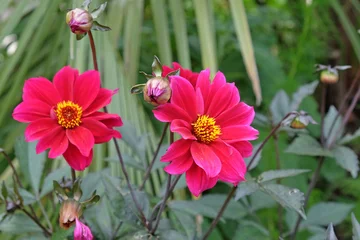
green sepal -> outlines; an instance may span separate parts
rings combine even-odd
[[[93,19],[94,19],[98,18],[100,14],[104,11],[107,5],[107,2],[106,2],[102,4],[91,12],[91,15]]]
[[[68,199],[68,197],[65,191],[60,185],[58,182],[54,180],[53,183],[53,187],[56,194],[60,202],[61,202]]]
[[[90,198],[80,203],[83,208],[87,208],[90,205],[95,204],[100,200],[100,196],[98,195],[96,195],[96,190],[95,190]]]
[[[90,3],[91,5],[92,0],[84,0],[84,1],[81,6],[81,7],[87,11],[88,11],[89,7]]]
[[[155,54],[154,59],[152,65],[152,70],[155,75],[155,76],[160,77],[161,77],[162,73],[162,65],[160,61],[156,55]]]
[[[79,201],[82,195],[82,191],[80,187],[81,181],[80,179],[77,179],[74,184],[72,191],[73,191],[73,199],[77,201]]]
[[[93,24],[91,29],[93,30],[105,32],[103,31],[110,31],[111,29],[112,28],[102,25],[96,21],[93,21]]]
[[[173,76],[180,76],[180,69],[176,69],[178,70],[175,70],[167,74],[166,77]]]
[[[138,94],[142,93],[144,88],[146,84],[136,84],[138,85],[134,85],[130,90],[131,94]]]
[[[140,71],[139,73],[144,75],[145,76],[147,80],[154,78],[154,76],[150,74],[145,73],[144,71]]]
[[[82,34],[76,34],[76,40],[78,41],[85,37],[86,35],[86,33]]]

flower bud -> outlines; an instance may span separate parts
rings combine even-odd
[[[338,72],[337,72],[336,69],[330,71],[329,70],[325,70],[321,71],[320,76],[320,78],[321,82],[329,84],[333,84],[338,82],[339,78]]]
[[[66,22],[69,26],[70,27],[72,32],[78,35],[79,34],[84,34],[91,30],[91,28],[93,24],[93,19],[91,15],[88,11],[79,8],[75,8],[75,9],[69,11],[66,16]]]
[[[60,214],[59,221],[60,227],[64,229],[68,229],[70,227],[74,224],[76,219],[81,216],[82,211],[81,210],[81,206],[79,202],[72,199],[68,199],[68,200],[63,201],[60,208]]]
[[[155,77],[153,78],[148,80],[144,88],[143,92],[144,96],[144,100],[150,103],[155,106],[161,105],[167,103],[169,100],[171,96],[171,90],[169,81],[165,78],[159,77]]]

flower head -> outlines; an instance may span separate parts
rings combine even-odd
[[[145,101],[149,102],[150,103],[155,106],[156,106],[167,103],[169,100],[171,96],[171,90],[169,80],[166,78],[159,77],[156,77],[149,79],[144,88],[143,92]]]
[[[32,141],[38,140],[35,152],[40,153],[50,148],[49,154],[49,158],[55,158],[62,155],[73,169],[81,171],[90,165],[92,160],[94,144],[108,142],[112,137],[121,138],[121,134],[112,128],[123,125],[121,119],[118,115],[100,112],[99,110],[110,103],[112,96],[118,91],[105,89],[100,87],[100,77],[99,72],[93,70],[87,71],[79,75],[78,70],[66,66],[56,73],[52,82],[45,78],[31,78],[26,81],[23,90],[23,101],[14,110],[12,115],[14,119],[20,122],[29,123],[25,131],[25,141]]]
[[[76,34],[84,34],[91,30],[93,23],[93,18],[91,14],[87,11],[83,9],[77,8],[74,9],[69,11],[66,16],[66,22],[69,26],[70,27],[72,32]]]
[[[76,219],[76,225],[74,231],[74,240],[92,240],[93,238],[92,232],[91,231],[89,227],[83,223],[77,218]]]
[[[67,229],[75,223],[75,219],[77,219],[80,215],[81,217],[81,212],[82,212],[80,203],[77,201],[73,199],[68,199],[64,201],[63,201],[61,205],[60,210],[59,224],[61,228],[66,229]]]
[[[183,68],[179,63],[175,62],[172,63],[173,67],[173,68],[163,65],[162,68],[162,76],[164,77],[168,75],[170,73],[176,70],[180,70],[180,76],[186,79],[195,87],[196,85],[196,81],[198,77],[199,73],[193,72],[191,70]]]
[[[233,83],[226,83],[225,77],[221,72],[217,73],[212,83],[209,78],[210,74],[209,70],[204,70],[199,75],[195,87],[187,80],[179,76],[171,77],[172,96],[170,102],[160,106],[153,110],[155,117],[162,122],[170,122],[170,130],[181,135],[182,139],[175,141],[162,157],[161,161],[171,163],[163,169],[170,174],[181,174],[186,172],[186,181],[190,191],[197,197],[203,191],[213,187],[219,179],[236,185],[245,179],[246,167],[243,158],[251,156],[252,146],[248,141],[257,139],[258,131],[250,126],[254,118],[255,113],[253,108],[240,101],[240,96],[238,90]]]

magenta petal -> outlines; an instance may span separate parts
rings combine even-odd
[[[204,101],[201,90],[200,88],[196,88],[196,104],[197,110],[196,108],[197,114],[198,114],[202,115],[204,112]]]
[[[13,118],[18,121],[21,122],[25,122],[25,123],[34,121],[40,119],[45,118],[49,118],[50,116],[50,111],[51,107],[47,104],[41,101],[37,100],[28,100],[30,101],[23,102],[18,105],[17,105],[12,114]]]
[[[25,140],[28,141],[33,141],[43,137],[49,133],[49,131],[53,130],[55,128],[61,128],[61,126],[57,124],[58,123],[54,120],[50,118],[45,118],[43,119],[39,119],[30,123],[27,127],[25,131]]]
[[[90,130],[86,129],[85,127],[79,126],[73,129],[66,129],[66,134],[70,142],[78,148],[81,154],[85,156],[89,156],[90,152],[92,149],[94,145],[94,137]]]
[[[48,148],[50,148],[49,155],[48,153],[49,158],[55,158],[63,154],[66,150],[68,146],[68,140],[65,133],[64,129],[61,128],[63,127],[57,126],[59,127],[55,129],[50,132],[45,136],[41,138],[37,144],[36,149],[36,153],[38,154],[42,152]]]
[[[241,155],[244,158],[250,157],[252,155],[253,147],[251,143],[247,141],[241,141],[232,143],[231,144]]]
[[[68,163],[73,169],[78,171],[82,171],[91,164],[92,159],[93,155],[93,150],[90,151],[89,156],[85,156],[81,154],[77,147],[70,143],[69,144],[69,145],[66,151],[65,151],[63,155],[65,159]]]
[[[193,164],[193,160],[191,156],[187,155],[184,155],[180,157],[172,160],[171,163],[164,168],[164,171],[170,174],[182,174],[188,170],[192,165]]]
[[[189,122],[191,122],[195,119],[192,119],[188,113],[183,109],[176,105],[169,103],[158,106],[156,109],[153,110],[153,111],[155,118],[162,122],[170,122],[176,119],[180,119]]]
[[[79,73],[77,69],[74,69],[69,66],[66,66],[57,72],[53,79],[53,82],[60,95],[62,99],[62,100],[69,101],[67,100],[73,101],[74,91],[74,83],[76,78],[78,77]]]
[[[123,125],[123,123],[119,115],[100,112],[95,112],[90,115],[86,116],[87,117],[83,119],[90,119],[97,120],[101,122],[107,126],[109,128],[115,127],[119,127]]]
[[[221,87],[220,88],[212,98],[212,101],[210,102],[209,103],[207,111],[206,110],[207,115],[209,115],[213,117],[217,117],[220,113],[224,111],[224,109],[227,109],[229,104],[232,97],[231,85],[230,84],[226,84]]]
[[[162,156],[160,161],[164,162],[168,162],[174,160],[172,159],[178,158],[184,155],[189,152],[189,151],[191,144],[194,141],[188,140],[180,139],[171,144],[164,155]]]
[[[216,121],[220,126],[225,127],[233,125],[250,125],[255,117],[255,113],[254,108],[242,102],[240,102],[240,103],[230,108],[229,108],[220,114],[216,119]]]
[[[74,87],[74,102],[78,104],[82,107],[83,111],[85,112],[88,107],[92,104],[99,92],[100,88],[100,75],[98,71],[93,70],[89,70],[78,76],[78,77],[75,82]]]
[[[83,116],[86,116],[92,113],[97,111],[107,105],[110,104],[112,97],[112,96],[118,92],[118,90],[110,90],[102,88],[101,88],[97,96],[90,106],[84,111]]]
[[[77,217],[76,219],[76,223],[74,231],[74,240],[92,240],[93,238],[92,232],[91,231],[89,227],[81,222]]]
[[[218,100],[214,98],[215,94],[219,91],[220,88],[226,84],[226,80],[224,75],[220,72],[218,72],[215,77],[210,86],[209,92],[205,102],[205,112],[207,112],[210,104],[211,104],[212,101],[216,101]]]
[[[250,126],[239,125],[237,126],[230,126],[223,128],[221,128],[221,133],[222,133],[220,138],[224,141],[228,143],[231,143],[239,141],[249,140],[253,140],[257,139],[259,132],[255,129]]]
[[[179,134],[184,138],[182,139],[196,140],[196,137],[192,134],[191,129],[192,129],[191,124],[187,122],[182,120],[176,119],[171,122],[170,129],[173,132],[175,132]]]
[[[27,80],[26,80],[24,85],[23,92],[23,100],[25,101],[38,100],[43,102],[49,105],[50,106],[54,106],[59,102],[61,101],[60,95],[55,87],[48,79],[44,78],[31,78]]]
[[[218,179],[217,177],[211,178],[209,178],[205,172],[199,167],[194,163],[186,173],[186,182],[190,191],[194,196],[198,197],[202,192],[215,186]]]
[[[109,128],[104,124],[99,121],[92,119],[88,119],[90,118],[86,119],[83,119],[82,123],[82,127],[84,127],[91,131],[94,136],[95,140],[95,143],[102,143],[106,142],[110,140],[114,137],[119,138],[121,138],[121,136],[119,132],[110,128]]]
[[[209,177],[216,177],[219,173],[221,169],[221,162],[219,158],[208,145],[201,143],[197,142],[193,142],[190,149],[191,150],[191,154],[196,164],[197,165],[204,170]]]
[[[171,104],[174,104],[185,110],[189,115],[191,119],[191,120],[196,119],[197,114],[196,111],[196,98],[194,89],[191,83],[187,80],[179,76],[173,76],[171,82],[172,95],[171,98]]]
[[[207,101],[208,94],[210,90],[210,70],[208,69],[201,71],[198,77],[196,84],[196,88],[200,88],[203,97],[204,103]]]

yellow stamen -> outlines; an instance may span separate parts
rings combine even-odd
[[[71,101],[64,101],[60,102],[56,105],[55,112],[57,116],[58,122],[58,124],[65,128],[73,128],[80,125],[81,122],[82,110],[81,106]]]
[[[208,144],[212,142],[218,138],[221,133],[221,129],[219,125],[216,125],[216,123],[215,119],[206,115],[198,115],[196,122],[192,123],[193,128],[193,132],[196,137],[198,141]]]

